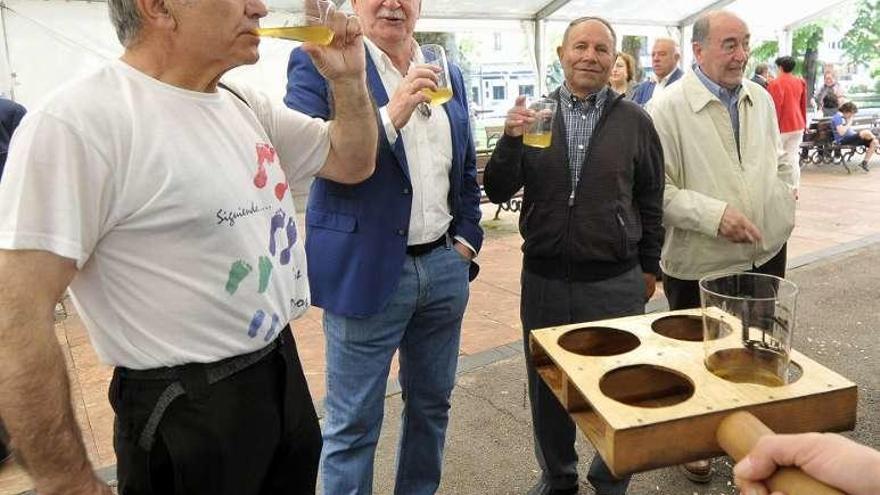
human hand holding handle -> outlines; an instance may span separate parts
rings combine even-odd
[[[746,495],[842,495],[846,494],[836,488],[820,481],[814,466],[809,466],[804,462],[805,458],[799,459],[797,454],[777,457],[777,461],[772,463],[767,444],[784,447],[790,454],[796,446],[784,445],[792,435],[777,435],[753,415],[744,411],[738,411],[725,418],[720,424],[716,433],[718,444],[732,457],[739,462],[734,472],[738,484]],[[839,476],[851,476],[852,470],[843,461],[843,471],[837,470]],[[865,495],[878,492],[874,491],[853,493],[849,495]],[[827,478],[821,478],[826,481],[832,481]]]
[[[752,493],[763,495],[769,491],[764,481],[780,466],[797,466],[806,474],[829,485],[837,488],[851,495],[866,495],[880,493],[880,452],[835,434],[808,433],[795,435],[768,435],[761,438],[747,456],[735,466],[734,473],[737,485],[747,494]],[[783,488],[779,493],[795,495],[800,492],[786,492]]]

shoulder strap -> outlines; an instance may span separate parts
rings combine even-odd
[[[222,82],[218,82],[218,87],[223,89],[229,92],[244,103],[244,104],[250,108],[250,105],[246,99],[240,94]]]

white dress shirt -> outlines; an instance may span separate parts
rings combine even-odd
[[[450,122],[443,106],[432,106],[430,116],[426,117],[416,109],[403,129],[397,130],[391,120],[386,107],[379,108],[382,122],[389,144],[393,147],[397,140],[402,137],[412,186],[412,204],[408,234],[408,246],[432,242],[446,233],[452,220],[448,198],[450,188],[449,177],[452,165],[452,143]],[[379,74],[389,99],[391,98],[404,77],[385,53],[371,41],[365,38],[366,46]],[[414,41],[412,64],[424,63],[423,54]],[[456,236],[456,240],[466,245],[473,252],[473,248],[463,238]]]
[[[654,90],[652,94],[652,99],[658,96],[663,93],[667,86],[672,75],[676,71],[674,70],[661,79],[657,79],[656,75],[651,75],[656,84],[655,85]]]

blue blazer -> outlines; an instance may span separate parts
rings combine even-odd
[[[389,143],[383,127],[379,122],[379,142],[375,172],[368,180],[355,185],[346,185],[317,177],[311,188],[306,215],[306,246],[309,278],[313,304],[333,313],[350,317],[365,317],[382,312],[398,284],[404,262],[412,201],[412,187],[402,136],[398,137],[393,147]],[[450,175],[449,204],[453,218],[449,230],[450,235],[463,237],[479,252],[484,235],[480,226],[480,191],[476,178],[476,161],[474,145],[470,129],[466,89],[459,67],[449,65],[454,98],[442,106],[450,121],[453,157]],[[290,55],[287,91],[284,101],[288,106],[313,117],[332,119],[328,84],[318,72],[307,54],[297,47]],[[389,100],[374,62],[367,52],[367,84],[376,108],[387,105]],[[479,268],[472,262],[470,276],[474,278]]]
[[[651,98],[656,84],[653,80],[648,80],[637,85],[634,89],[632,100],[642,106],[644,106]],[[680,68],[676,68],[670,76],[667,86],[675,82],[683,76],[683,72]]]
[[[26,112],[24,107],[12,101],[5,98],[0,98],[0,178],[2,176],[8,152],[9,145],[14,131]]]

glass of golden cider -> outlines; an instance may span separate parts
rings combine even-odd
[[[535,121],[526,128],[523,138],[523,143],[526,145],[539,148],[545,148],[550,146],[552,139],[552,132],[556,114],[557,104],[556,100],[548,98],[541,98],[531,102],[528,108],[534,112]]]
[[[429,96],[431,105],[438,106],[447,102],[453,97],[453,92],[449,76],[448,62],[445,50],[441,45],[431,44],[421,45],[425,65],[426,64],[435,66],[441,69],[437,74],[437,91],[426,89],[422,91]]]
[[[333,40],[334,32],[328,24],[328,20],[337,7],[332,0],[296,0],[291,2],[278,2],[278,9],[286,13],[289,17],[282,26],[272,27],[262,27],[257,30],[257,35],[303,42],[310,42],[322,45],[329,45]]]
[[[756,273],[730,273],[704,277],[699,282],[704,333],[705,365],[708,370],[720,378],[737,383],[747,383],[773,387],[789,384],[791,344],[794,330],[798,289],[793,282],[775,276]]]

